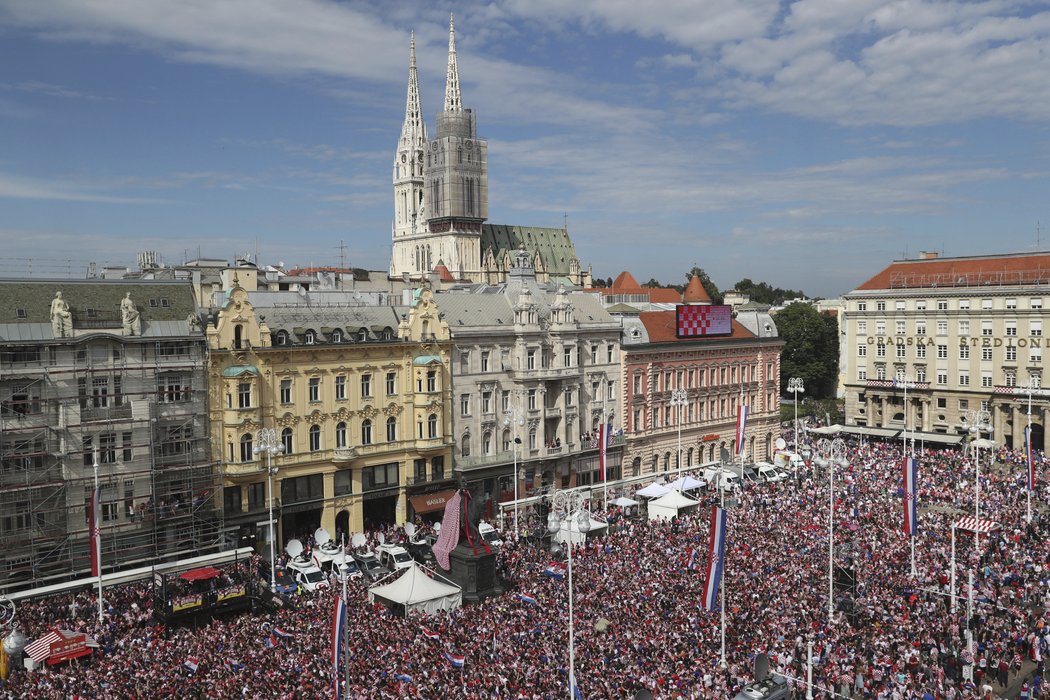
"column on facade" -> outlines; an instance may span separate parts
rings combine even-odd
[[[865,396],[865,409],[866,425],[874,427],[874,400],[870,390]]]
[[[1013,402],[1011,406],[1012,427],[1011,428],[1011,448],[1018,449],[1022,447],[1024,436],[1024,428],[1027,424],[1027,404],[1023,410],[1020,404]],[[1002,437],[1001,443],[1005,443],[1005,432]]]
[[[335,472],[332,471],[323,473],[323,506],[320,521],[320,527],[324,528],[330,533],[335,533],[335,517],[336,513],[334,487],[334,480]]]

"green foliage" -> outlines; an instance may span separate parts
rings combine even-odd
[[[799,401],[798,415],[800,420],[804,417],[815,416],[822,420],[829,416],[832,424],[844,424],[844,406],[842,402],[833,398],[818,399],[810,398],[805,399],[800,394]],[[780,404],[780,419],[782,423],[789,423],[793,421],[795,414],[793,405],[789,402]]]
[[[784,301],[797,298],[805,298],[804,291],[788,290],[773,287],[765,282],[754,283],[750,278],[745,278],[735,285],[735,290],[747,295],[752,302],[774,306],[782,305]]]
[[[806,397],[826,397],[834,394],[838,371],[839,349],[837,325],[834,317],[822,315],[813,306],[803,303],[795,303],[789,305],[775,315],[774,319],[780,336],[785,342],[781,360],[781,388],[785,391],[789,378],[796,377],[803,379]]]

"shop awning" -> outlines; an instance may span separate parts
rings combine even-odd
[[[899,438],[909,440],[913,439],[918,442],[929,442],[953,446],[959,445],[963,439],[963,436],[943,433],[916,431],[910,431],[906,433],[902,431]]]
[[[38,663],[45,661],[49,664],[53,665],[63,661],[87,655],[98,645],[94,639],[86,634],[67,630],[53,629],[27,646],[25,650],[26,655]]]
[[[184,572],[179,577],[188,581],[205,580],[217,577],[221,574],[221,571],[213,567],[202,567]]]
[[[883,439],[888,439],[896,437],[901,431],[899,428],[885,428],[861,426],[843,426],[841,431],[846,433],[870,437],[875,437]]]
[[[447,490],[438,492],[409,497],[409,501],[415,513],[418,514],[430,513],[444,509],[445,505],[451,497],[455,494],[456,490]]]

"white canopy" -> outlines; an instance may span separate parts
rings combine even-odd
[[[554,541],[562,543],[570,542],[575,545],[584,544],[588,536],[603,534],[603,531],[608,527],[607,523],[596,520],[590,513],[586,513],[590,521],[590,529],[586,532],[582,532],[577,521],[577,512],[573,512],[569,517],[562,519],[560,530],[552,536]]]
[[[460,587],[431,578],[413,561],[412,566],[405,569],[403,574],[392,582],[374,586],[369,589],[369,602],[376,601],[389,605],[403,605],[406,613],[410,611],[421,611],[431,615],[441,610],[449,611],[462,606],[462,593]]]
[[[696,479],[688,475],[685,475],[680,478],[666,485],[668,487],[680,491],[688,491],[697,489],[706,486],[705,482]]]
[[[653,501],[648,504],[648,516],[650,520],[660,519],[664,519],[668,520],[677,516],[681,510],[687,509],[693,507],[698,506],[699,502],[686,497],[678,491],[671,491],[662,497]]]
[[[639,504],[639,502],[633,499],[624,496],[620,496],[613,501],[613,505],[620,507],[628,507],[635,506]]]
[[[655,482],[636,492],[636,495],[648,498],[658,498],[668,493],[670,489],[660,484]]]

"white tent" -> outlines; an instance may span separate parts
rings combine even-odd
[[[375,585],[369,589],[369,602],[377,601],[387,605],[403,606],[406,613],[412,611],[421,611],[431,615],[441,610],[449,611],[462,606],[462,593],[460,587],[431,578],[414,562],[411,567],[405,569],[402,575],[390,583]]]
[[[588,536],[602,535],[608,526],[607,523],[596,520],[589,512],[588,515],[590,522],[590,529],[586,532],[582,532],[577,521],[577,512],[562,520],[560,530],[553,537],[554,541],[562,543],[570,542],[575,545],[584,544]]]
[[[648,498],[658,498],[667,494],[670,489],[658,483],[654,482],[636,492],[636,495]]]
[[[666,485],[668,487],[680,491],[688,491],[697,489],[706,486],[705,482],[696,479],[688,475],[685,475],[680,478]]]
[[[613,501],[613,505],[620,507],[628,507],[637,506],[639,502],[633,499],[624,496],[620,496]]]
[[[648,504],[648,514],[649,520],[662,519],[668,520],[674,518],[683,510],[698,506],[699,502],[686,497],[678,491],[671,491],[662,497],[653,501]]]

